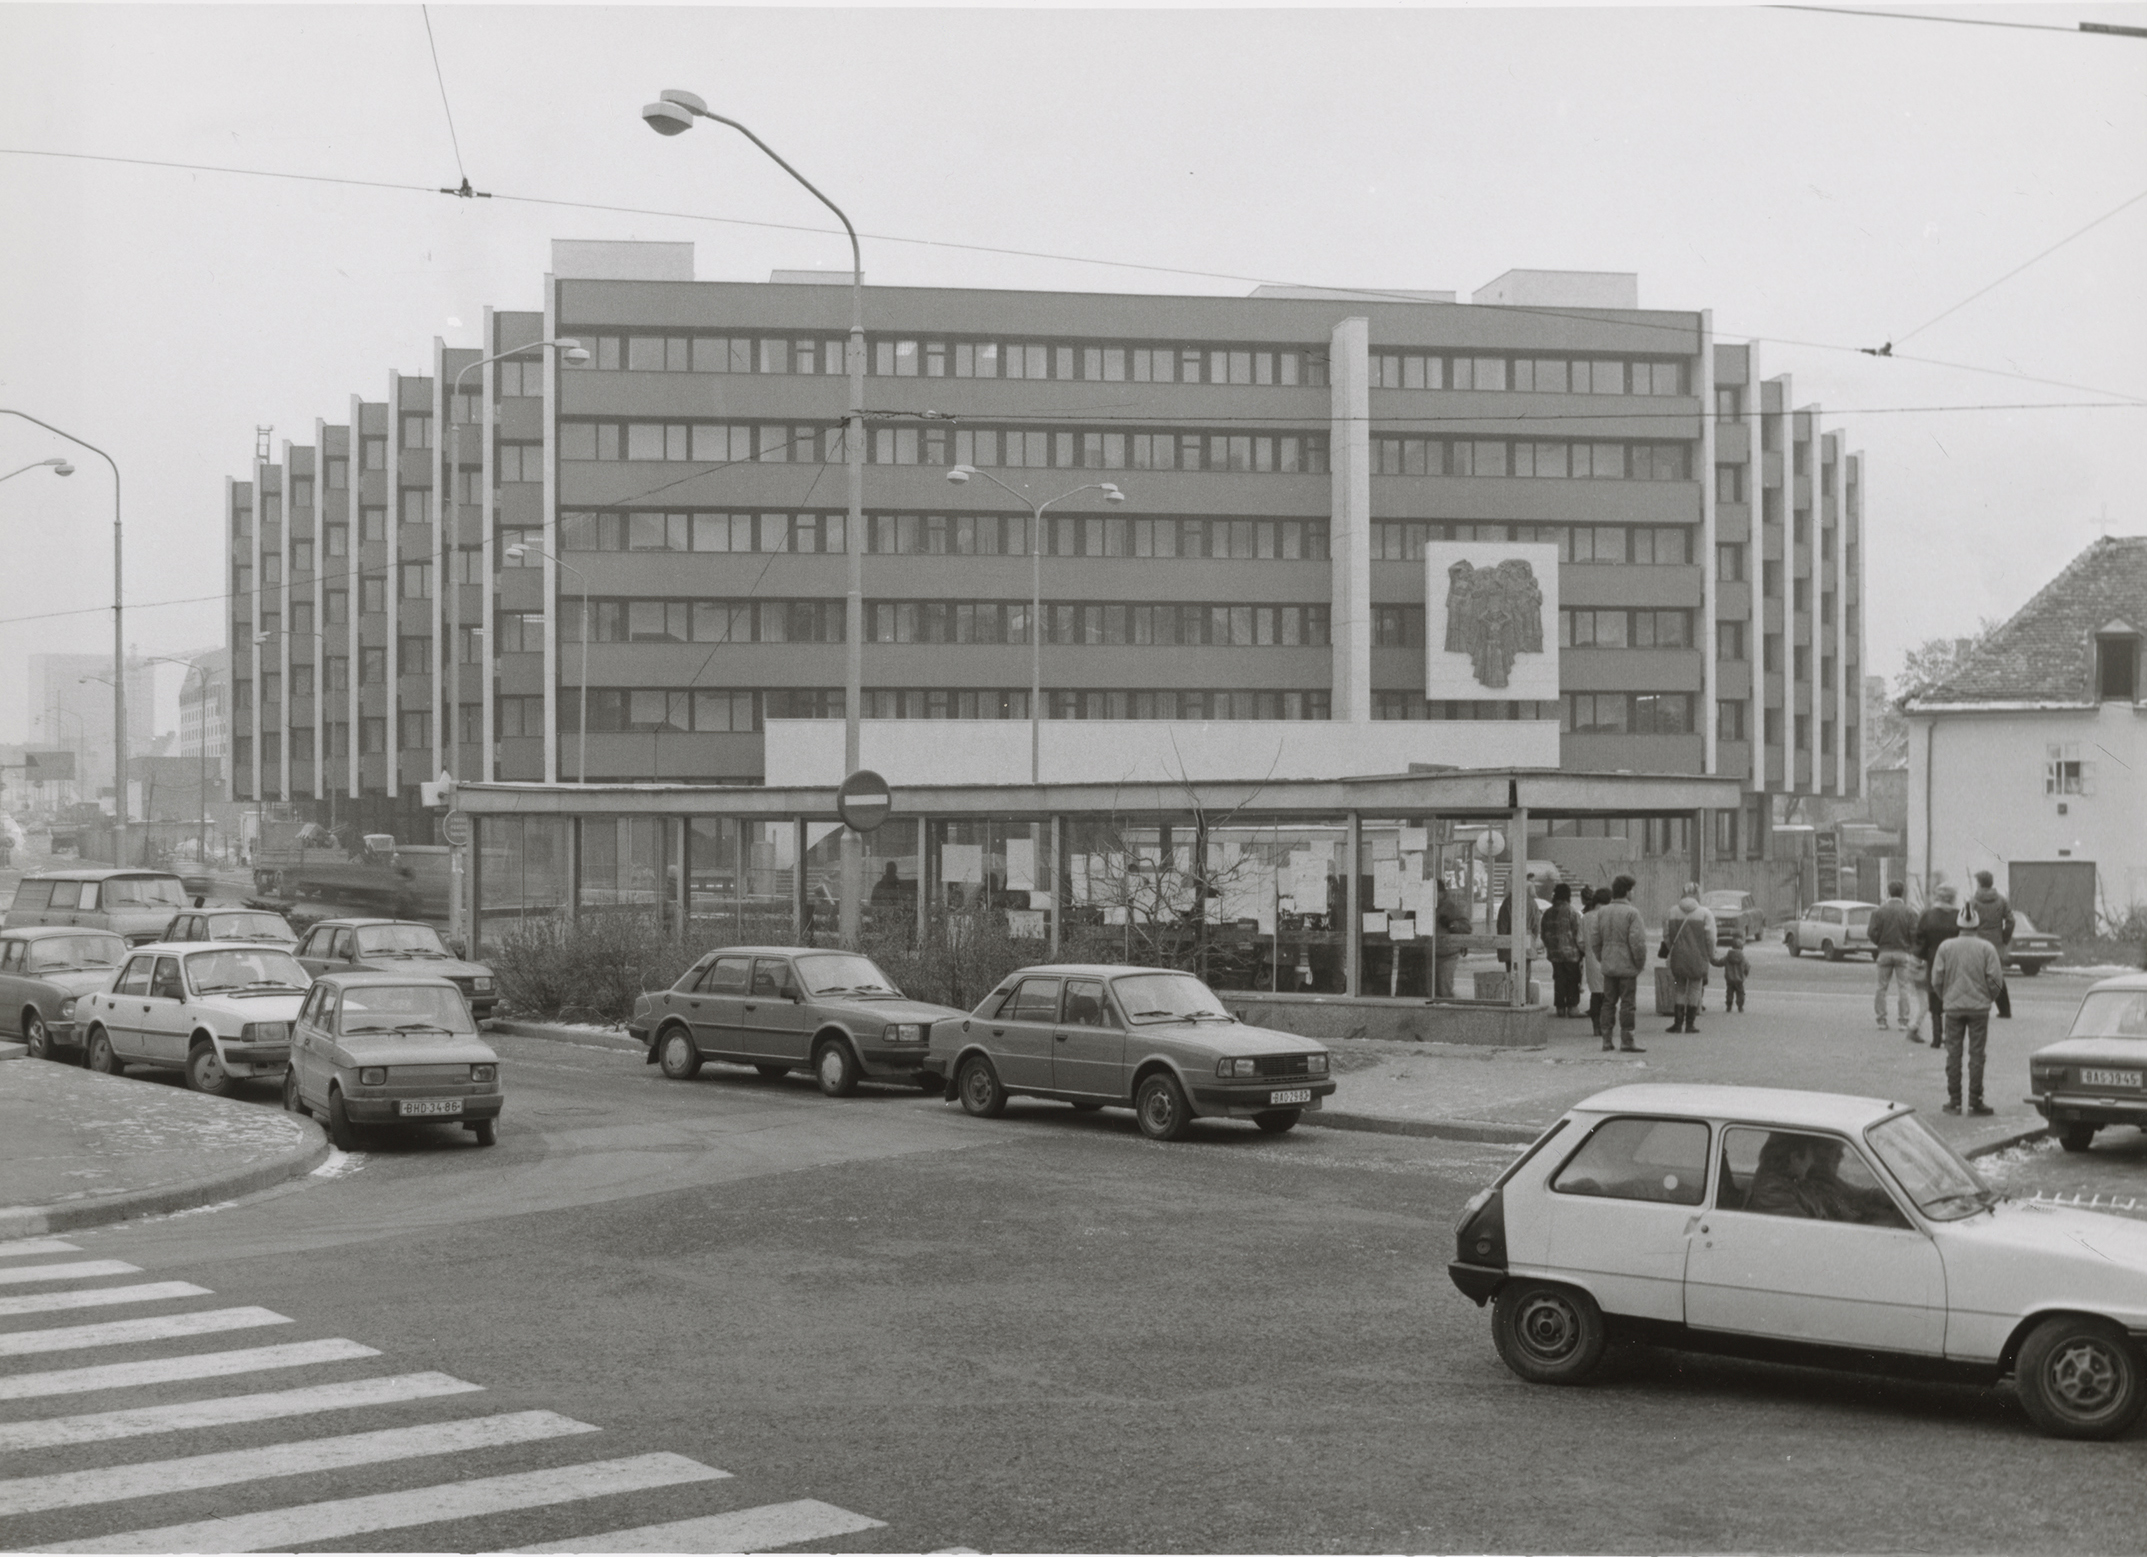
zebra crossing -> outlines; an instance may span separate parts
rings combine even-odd
[[[345,1338],[269,1339],[294,1319],[259,1306],[199,1306],[216,1293],[194,1283],[153,1280],[124,1260],[72,1258],[84,1251],[62,1238],[0,1241],[0,1318],[30,1321],[0,1329],[0,1551],[146,1553],[277,1551],[328,1541],[359,1550],[369,1539],[452,1521],[544,1513],[548,1532],[577,1505],[625,1494],[675,1494],[735,1479],[729,1473],[673,1452],[636,1453],[454,1477],[455,1457],[595,1440],[602,1428],[545,1409],[476,1413],[392,1426],[368,1426],[363,1414],[481,1395],[486,1386],[429,1369],[292,1384],[292,1371],[360,1361],[391,1369],[381,1350]],[[772,1550],[885,1527],[883,1522],[818,1500],[793,1499],[617,1528],[598,1513],[588,1533],[510,1549],[535,1552],[707,1552]],[[396,1490],[307,1498],[317,1476],[347,1489],[343,1471],[400,1465],[441,1479]],[[34,1470],[22,1457],[55,1449],[111,1444],[141,1457],[84,1467],[47,1454]],[[192,1453],[187,1435],[240,1432],[257,1424],[289,1437]],[[218,1349],[129,1357],[128,1348],[197,1341]],[[219,1491],[215,1518],[171,1517],[200,1510],[197,1493]],[[85,1311],[138,1307],[165,1310],[91,1319]],[[53,1542],[54,1515],[80,1530]],[[69,1410],[69,1397],[87,1395],[94,1410]],[[36,1544],[22,1544],[36,1519]]]

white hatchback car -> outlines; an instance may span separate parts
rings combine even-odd
[[[151,944],[134,950],[107,988],[82,998],[75,1012],[90,1069],[118,1075],[132,1062],[180,1071],[191,1089],[227,1096],[241,1079],[280,1079],[289,1061],[292,1022],[312,979],[288,950],[261,943]]]
[[[1785,931],[1784,944],[1794,957],[1811,950],[1831,961],[1838,961],[1851,954],[1876,957],[1877,951],[1869,936],[1869,920],[1878,905],[1854,900],[1830,900],[1807,905]]]
[[[2147,1224],[2094,1212],[2003,1199],[1904,1104],[1834,1094],[1700,1085],[1637,1085],[1601,1092],[1575,1107],[1463,1211],[1450,1277],[1476,1303],[1494,1302],[1494,1341],[1508,1367],[1531,1382],[1577,1383],[1594,1371],[1611,1339],[1785,1362],[1993,1384],[2010,1377],[2028,1415],[2050,1435],[2097,1439],[2123,1432],[2147,1403]]]

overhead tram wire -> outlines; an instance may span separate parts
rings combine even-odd
[[[2130,37],[2147,37],[2147,29],[2083,22],[2070,26],[2055,24],[1871,10],[1854,8],[1778,3],[1765,8],[1821,14],[2021,30],[2036,30],[2063,33],[2071,36],[2092,35],[2110,35]]]
[[[1945,319],[2069,244],[2147,198],[2147,190],[2142,190],[2036,254],[1970,295],[1906,333],[1894,338],[1895,343],[1904,342]]]
[[[492,198],[489,194],[474,190],[468,177],[459,146],[459,139],[452,116],[452,111],[429,14],[429,5],[421,5],[420,9],[427,35],[428,45],[460,179],[460,188],[449,189],[442,187],[438,192],[465,198]]]

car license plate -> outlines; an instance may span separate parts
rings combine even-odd
[[[1311,1089],[1295,1089],[1291,1090],[1271,1092],[1268,1105],[1273,1106],[1295,1104],[1308,1104],[1312,1099]]]
[[[463,1111],[463,1100],[459,1098],[440,1099],[404,1099],[399,1102],[398,1111],[401,1116],[456,1115]]]
[[[2131,1071],[2096,1069],[2083,1069],[2080,1073],[2080,1084],[2084,1086],[2138,1089],[2141,1085],[2141,1073]]]

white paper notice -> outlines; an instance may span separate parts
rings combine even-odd
[[[1404,901],[1405,878],[1398,863],[1393,861],[1377,861],[1373,866],[1373,904],[1382,909],[1398,910],[1407,906]]]
[[[1421,853],[1429,850],[1430,845],[1428,828],[1420,827],[1405,827],[1400,830],[1400,848],[1405,853]]]
[[[1384,912],[1367,912],[1362,915],[1363,933],[1381,935],[1387,933],[1390,917]]]
[[[983,850],[981,845],[950,844],[942,845],[941,873],[943,882],[950,884],[967,884],[980,885],[983,881]]]
[[[1005,885],[1008,890],[1025,891],[1034,889],[1037,885],[1034,866],[1035,858],[1035,840],[1024,838],[1008,838],[1005,845],[1006,873]]]
[[[1413,940],[1417,937],[1414,917],[1394,916],[1389,921],[1388,933],[1391,940],[1399,942]]]

